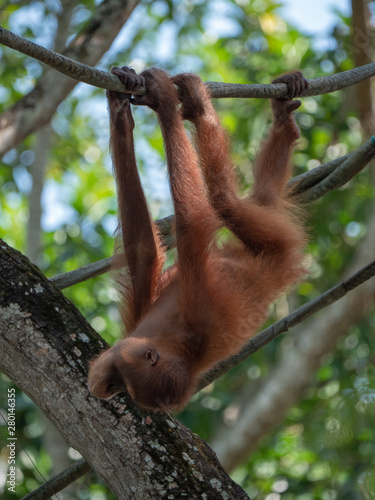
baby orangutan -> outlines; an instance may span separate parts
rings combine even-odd
[[[209,94],[198,76],[184,73],[171,78],[160,69],[151,69],[137,76],[133,70],[125,67],[111,70],[132,91],[146,85],[147,95],[132,97],[132,103],[148,106],[157,113],[163,136],[175,211],[177,263],[162,273],[165,256],[156,228],[151,219],[136,167],[133,139],[134,124],[129,103],[130,95],[108,91],[113,160],[118,192],[119,216],[128,275],[121,284],[124,299],[123,318],[127,337],[92,362],[89,374],[89,390],[99,398],[107,398],[126,390],[140,407],[153,410],[182,409],[195,391],[198,377],[218,362],[236,353],[255,333],[265,319],[269,305],[286,287],[299,279],[304,272],[301,264],[305,235],[299,220],[291,213],[292,205],[287,199],[286,185],[291,173],[289,161],[293,146],[300,133],[292,113],[302,104],[294,99],[309,85],[300,72],[284,75],[273,82],[287,84],[289,98],[272,100],[273,125],[254,166],[254,186],[248,198],[238,198],[235,173],[229,157],[228,139],[212,106]],[[218,246],[215,241],[216,231],[224,225],[234,234],[233,241]],[[196,128],[196,150],[190,145],[182,120],[190,120]],[[176,84],[182,101],[181,107]]]

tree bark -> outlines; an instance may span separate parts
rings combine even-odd
[[[248,498],[245,492],[229,478],[212,451],[205,442],[182,425],[172,416],[141,411],[127,395],[108,401],[101,401],[91,396],[87,387],[87,372],[89,360],[98,354],[106,345],[73,305],[26,258],[0,240],[0,352],[0,369],[18,385],[44,412],[60,431],[70,446],[78,450],[90,465],[106,482],[112,491],[120,500],[162,498],[171,495],[175,498],[242,499]]]
[[[374,50],[373,48],[374,30],[370,26],[369,19],[371,18],[368,4],[368,0],[351,0],[352,8],[352,34],[353,48],[352,50],[355,66],[358,67],[365,65],[373,61]],[[356,84],[354,88],[357,102],[357,109],[362,127],[367,138],[374,133],[375,127],[375,116],[373,106],[371,80],[366,79]]]

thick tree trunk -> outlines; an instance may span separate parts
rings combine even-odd
[[[183,426],[173,416],[143,412],[134,405],[128,396],[116,397],[110,402],[99,401],[90,395],[87,388],[87,370],[89,360],[105,347],[105,343],[84,319],[76,308],[27,259],[0,240],[0,369],[14,381],[38,405],[61,432],[69,444],[80,452],[90,465],[107,483],[120,500],[159,498],[167,498],[170,494],[173,498],[242,499],[248,498],[245,492],[229,478],[206,443]]]

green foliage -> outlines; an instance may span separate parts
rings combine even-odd
[[[285,420],[232,475],[247,490],[252,499],[292,500],[368,499],[375,490],[375,414],[374,332],[375,316],[373,312],[343,338],[336,352],[326,357],[298,407],[291,408]],[[102,67],[125,64],[138,68],[156,65],[176,73],[180,71],[196,71],[206,80],[246,83],[267,83],[282,72],[299,67],[309,79],[351,68],[350,20],[338,15],[331,48],[325,52],[316,51],[309,38],[283,21],[273,0],[225,1],[168,1],[145,2],[137,7],[120,40],[102,61]],[[81,86],[58,109],[52,123],[54,133],[47,171],[45,191],[51,193],[44,207],[42,257],[39,264],[48,277],[80,267],[112,254],[116,207],[115,190],[108,151],[108,130],[104,92]],[[311,278],[299,286],[292,298],[293,306],[308,301],[339,281],[366,229],[366,221],[375,190],[366,169],[340,191],[331,193],[309,208],[310,243],[308,253],[312,266]],[[303,136],[293,157],[297,174],[354,149],[364,142],[349,90],[304,99],[298,117]],[[211,439],[224,422],[234,422],[241,405],[277,362],[282,339],[277,339],[196,396],[179,418],[205,439]],[[36,139],[33,135],[4,156],[0,164],[0,237],[25,252],[32,148]],[[233,156],[245,192],[251,185],[251,163],[267,130],[271,116],[269,103],[264,100],[222,99],[214,103],[232,139]],[[29,459],[31,457],[44,477],[49,477],[51,462],[44,449],[44,428],[30,399],[17,392],[17,417],[20,497],[43,481]],[[164,157],[161,135],[153,114],[142,108],[135,111],[137,155],[142,177],[155,217],[170,214],[171,204],[157,180]],[[109,343],[114,343],[119,331],[116,296],[108,274],[69,288],[65,293]],[[0,113],[12,105],[32,88],[41,71],[41,65],[14,51],[0,47]],[[3,26],[43,45],[51,33],[54,12],[42,2],[8,3],[0,13]],[[75,485],[75,498],[113,498],[92,473]],[[97,1],[80,1],[71,26],[72,34],[86,25]],[[43,28],[39,33],[24,13],[36,8]],[[220,35],[215,27],[221,15],[228,27]],[[4,376],[0,380],[1,398],[11,383]],[[277,305],[273,310],[269,322],[280,318]],[[6,433],[0,420],[0,436],[3,443]],[[6,401],[1,399],[0,408],[6,408]],[[4,491],[4,499],[14,497]]]

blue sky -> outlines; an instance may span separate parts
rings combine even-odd
[[[346,14],[351,13],[351,4],[350,0],[283,0],[283,6],[280,11],[285,19],[291,22],[299,28],[309,34],[327,36],[335,21],[336,17],[334,13],[335,9]]]

